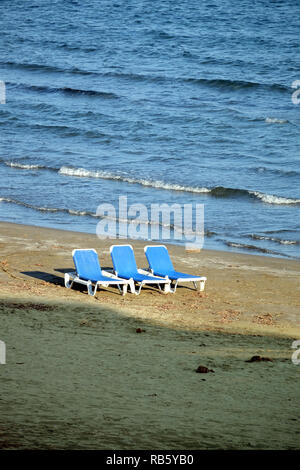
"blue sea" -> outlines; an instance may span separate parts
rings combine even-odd
[[[83,1],[2,0],[0,4],[0,79],[5,85],[5,102],[0,103],[0,178],[0,220],[33,225],[95,233],[97,222],[96,211],[100,204],[108,203],[118,207],[119,196],[127,196],[128,205],[139,203],[149,208],[153,204],[204,204],[205,230],[204,248],[295,258],[300,258],[300,107],[296,81],[300,79],[300,2],[296,0],[241,0],[237,2],[226,0]]]

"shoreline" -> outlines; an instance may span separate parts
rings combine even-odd
[[[228,249],[222,250],[217,249],[203,248],[199,250],[186,250],[184,244],[169,243],[168,241],[160,240],[153,241],[149,240],[124,238],[109,238],[105,240],[111,241],[111,244],[115,243],[124,244],[144,244],[142,245],[151,244],[162,244],[167,246],[181,249],[186,252],[191,251],[198,251],[217,254],[223,255],[236,255],[240,256],[261,258],[266,260],[272,259],[295,262],[300,264],[300,258],[284,255],[276,255],[265,253],[247,253],[244,251],[237,251]],[[36,229],[53,231],[64,232],[71,234],[94,236],[101,241],[105,239],[98,238],[95,232],[90,232],[61,228],[28,224],[13,222],[4,221],[0,220],[0,228],[5,225],[12,226],[31,227]]]
[[[220,242],[223,243],[223,249],[213,248],[204,248],[200,251],[208,251],[243,255],[256,256],[266,258],[300,261],[300,257],[285,254],[281,254],[271,250],[267,249],[262,249],[259,247],[247,248],[249,249],[231,246],[225,242]],[[63,228],[38,225],[27,224],[16,222],[11,222],[3,220],[0,220],[0,224],[7,224],[33,227],[43,229],[55,230],[68,232],[75,233],[80,233],[90,235],[94,235],[95,231],[88,232],[86,231],[80,231],[78,228],[74,230]],[[132,240],[128,238],[127,240],[130,240],[135,243],[142,243],[146,244],[149,243],[166,244],[164,245],[179,247],[184,249],[186,244],[182,243],[170,243],[169,241],[159,240],[155,242],[147,240],[139,239],[134,239]],[[127,239],[117,238],[120,242]],[[208,235],[204,235],[204,240],[206,236]]]
[[[66,290],[63,283],[64,272],[73,270],[72,248],[96,248],[102,268],[112,266],[109,251],[111,243],[129,243],[125,240],[99,240],[97,235],[0,222],[0,326],[0,340],[5,342],[7,350],[6,365],[0,365],[0,374],[3,390],[0,406],[0,449],[114,449],[118,450],[159,449],[298,449],[300,444],[296,412],[299,366],[292,363],[292,341],[300,339],[299,316],[299,293],[300,261],[216,251],[186,252],[184,247],[168,245],[173,264],[180,271],[207,276],[205,291],[201,292],[179,286],[175,294],[162,294],[153,289],[143,288],[139,297],[129,293],[123,298],[115,288],[99,289],[95,298],[87,295],[85,285]],[[139,267],[147,267],[142,241],[131,241]],[[265,362],[246,362],[255,355],[270,358]],[[213,373],[195,373],[199,365],[209,368]]]

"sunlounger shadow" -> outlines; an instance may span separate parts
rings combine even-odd
[[[64,285],[64,281],[63,277],[57,276],[53,274],[45,272],[39,271],[24,271],[26,272],[21,272],[21,274],[37,279],[50,283],[63,286]]]

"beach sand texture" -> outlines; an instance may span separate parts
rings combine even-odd
[[[123,298],[115,288],[98,291],[96,298],[90,297],[82,285],[69,290],[63,286],[63,272],[73,270],[72,248],[96,248],[102,267],[111,266],[109,245],[126,241],[100,240],[94,235],[5,223],[1,223],[0,240],[1,253],[0,268],[0,340],[6,343],[6,364],[0,364],[1,389],[0,406],[0,448],[7,449],[220,449],[298,449],[300,443],[299,366],[292,362],[292,342],[300,338],[299,321],[299,261],[208,251],[186,253],[182,247],[170,246],[169,250],[175,266],[180,271],[207,276],[208,280],[204,293],[186,287],[178,288],[176,294],[160,294],[156,289],[144,288],[139,296],[128,294]],[[138,267],[148,266],[143,251],[144,243],[133,241]],[[270,361],[246,362],[254,355],[270,358]],[[195,373],[200,365],[213,371],[206,373]]]

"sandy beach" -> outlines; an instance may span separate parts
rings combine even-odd
[[[0,449],[190,449],[298,449],[300,444],[299,366],[292,362],[292,341],[300,339],[299,316],[299,295],[300,261],[213,251],[187,252],[182,247],[168,246],[174,265],[180,271],[207,276],[205,292],[199,292],[187,287],[179,287],[175,294],[163,294],[154,289],[144,288],[138,297],[129,293],[123,298],[115,288],[100,289],[95,298],[88,296],[85,287],[64,288],[64,272],[73,271],[72,248],[93,248],[97,250],[102,267],[112,267],[109,251],[110,244],[127,242],[116,240],[99,240],[95,235],[5,223],[0,223],[0,285],[0,340],[6,343],[6,364],[0,365],[2,391],[0,401]],[[138,267],[148,267],[143,250],[145,243],[133,241]],[[266,361],[246,362],[255,355],[271,359]],[[212,370],[207,373],[195,373],[200,365]]]

